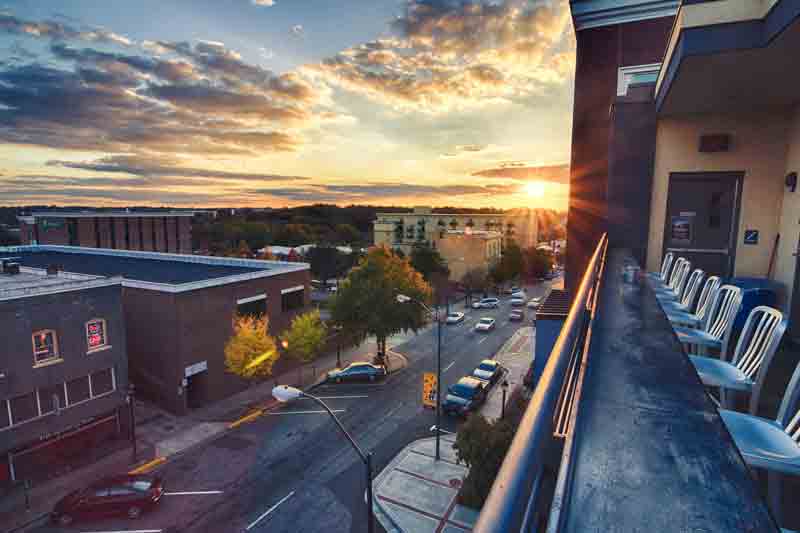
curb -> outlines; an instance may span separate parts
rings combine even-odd
[[[50,514],[48,511],[37,516],[32,518],[27,522],[6,531],[6,533],[20,533],[35,525],[40,525],[37,523],[46,521]]]

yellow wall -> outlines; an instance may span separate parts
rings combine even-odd
[[[774,273],[774,279],[784,285],[784,292],[782,300],[788,310],[791,297],[791,292],[794,281],[796,259],[792,254],[799,248],[798,243],[800,239],[800,187],[794,193],[784,192],[780,223],[780,241]],[[789,115],[788,148],[784,175],[790,172],[800,172],[800,106]]]
[[[665,118],[658,121],[650,221],[647,268],[652,272],[660,268],[669,174],[673,172],[731,171],[745,171],[744,175],[734,276],[766,276],[771,253],[781,217],[784,178],[786,173],[787,135],[789,128],[789,115],[785,112],[741,113],[734,116],[699,115]],[[698,153],[698,147],[700,134],[727,133],[732,135],[731,151],[724,153]],[[760,230],[759,245],[746,245],[742,244],[744,228]],[[800,146],[796,157],[800,158]]]

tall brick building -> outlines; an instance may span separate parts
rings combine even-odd
[[[62,212],[35,212],[29,215],[19,217],[21,229],[22,244],[63,245],[110,249],[180,253],[191,253],[191,226],[195,211],[96,211]]]

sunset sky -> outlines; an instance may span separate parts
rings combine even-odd
[[[421,204],[487,207],[566,207],[574,64],[574,39],[566,0],[447,1],[437,0],[142,0],[135,1],[23,0],[4,3],[0,15],[0,205],[49,204],[113,206],[138,205],[275,207],[315,202],[410,205]]]

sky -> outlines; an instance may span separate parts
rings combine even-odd
[[[277,207],[314,203],[480,207],[546,207],[565,210],[571,128],[575,41],[566,0],[140,0],[135,1],[20,0],[0,5],[0,205],[46,204],[104,206],[135,205]]]

